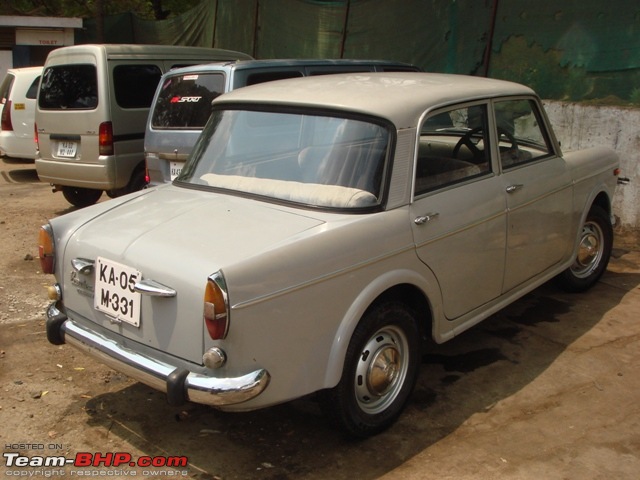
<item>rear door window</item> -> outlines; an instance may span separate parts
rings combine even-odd
[[[35,100],[37,97],[37,93],[39,85],[40,80],[41,76],[37,76],[35,80],[32,83],[27,91],[26,96],[27,99],[31,99]]]
[[[113,71],[113,79],[116,101],[119,106],[126,109],[141,108],[150,108],[157,86],[162,74],[161,69],[156,65],[117,65]]]
[[[160,90],[152,115],[152,127],[159,129],[202,129],[211,115],[211,102],[224,92],[224,76],[219,73],[196,73],[185,75],[171,76],[166,78]]]
[[[12,74],[8,74],[0,85],[0,102],[3,106],[9,98],[10,93],[13,82],[15,78]]]
[[[95,109],[98,104],[97,77],[96,66],[91,64],[73,64],[48,67],[43,74],[38,102],[40,108],[54,110],[62,109],[66,110],[75,109]]]

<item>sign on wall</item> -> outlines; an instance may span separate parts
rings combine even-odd
[[[59,47],[65,45],[65,33],[63,30],[43,29],[16,29],[16,45],[48,46],[49,47]]]

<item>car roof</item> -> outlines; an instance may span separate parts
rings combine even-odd
[[[196,65],[187,66],[170,70],[167,75],[185,74],[197,72],[205,72],[209,70],[217,71],[221,69],[234,70],[246,70],[266,68],[278,68],[308,66],[370,66],[372,65],[384,67],[388,67],[397,66],[405,68],[417,69],[417,67],[408,63],[383,60],[338,59],[261,59],[259,60],[249,60],[219,61]]]
[[[6,73],[11,73],[17,76],[31,76],[35,78],[38,75],[42,73],[43,67],[41,66],[34,67],[10,68]]]
[[[354,74],[337,74],[282,80],[255,85],[235,90],[218,98],[214,103],[219,104],[225,102],[299,106],[334,109],[361,113],[388,118],[399,128],[415,126],[418,119],[427,108],[432,109],[449,104],[510,95],[536,95],[530,88],[516,83],[488,78],[449,74],[406,72],[366,72]]]

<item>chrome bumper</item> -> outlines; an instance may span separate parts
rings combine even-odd
[[[178,405],[187,401],[215,406],[231,405],[247,401],[259,395],[268,385],[270,378],[269,373],[263,368],[239,377],[224,378],[207,376],[168,364],[123,347],[112,340],[71,320],[53,304],[47,309],[47,337],[52,344],[68,343],[97,359],[101,362],[122,373],[153,388],[167,393],[169,404]]]

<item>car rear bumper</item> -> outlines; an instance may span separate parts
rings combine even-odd
[[[47,309],[47,337],[52,344],[67,343],[79,349],[114,369],[151,387],[167,393],[169,404],[178,405],[186,401],[216,406],[232,405],[247,401],[259,395],[268,385],[271,376],[265,369],[259,369],[238,377],[211,377],[166,363],[126,348],[97,332],[80,325],[69,318],[53,304]]]
[[[15,134],[15,132],[3,131],[0,134],[0,155],[15,158],[34,160],[36,157],[36,150],[33,138],[33,134],[29,137],[22,137]]]
[[[35,161],[36,170],[41,181],[55,185],[69,186],[101,190],[110,190],[118,188],[115,178],[115,167],[110,159],[97,163],[82,163],[70,160],[65,160],[45,159],[38,157]]]

